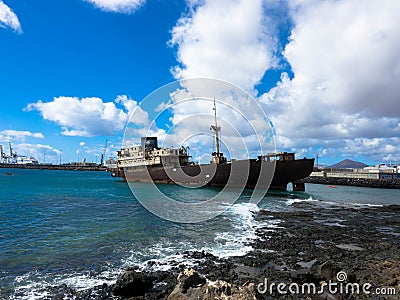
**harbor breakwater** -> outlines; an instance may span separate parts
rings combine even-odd
[[[400,189],[400,179],[382,179],[360,178],[355,178],[333,177],[310,176],[300,181],[306,183],[320,184],[331,185],[340,185],[353,186],[364,187],[379,188]]]
[[[105,171],[109,170],[106,167],[98,165],[78,165],[68,164],[62,165],[42,164],[0,164],[0,168],[13,169],[29,169],[50,170],[68,170],[72,171],[76,170],[77,171]]]

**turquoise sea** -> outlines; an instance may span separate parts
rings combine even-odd
[[[206,222],[190,224],[181,224],[164,220],[147,211],[133,196],[127,184],[113,178],[105,172],[60,171],[9,169],[0,169],[0,299],[40,299],[46,296],[45,287],[66,284],[79,290],[104,283],[113,283],[123,267],[132,266],[148,267],[147,261],[152,260],[151,269],[164,268],[169,264],[189,263],[179,254],[186,250],[204,250],[222,257],[226,257],[245,254],[252,249],[248,243],[257,238],[256,230],[260,225],[253,217],[260,209],[279,210],[295,209],[291,204],[302,201],[309,201],[319,205],[367,206],[374,205],[400,204],[400,190],[389,190],[339,186],[332,188],[322,185],[306,185],[307,192],[269,192],[257,206],[249,203],[251,191],[245,191],[234,205],[228,207],[224,214]],[[162,185],[158,187],[168,195],[178,195],[182,198],[191,198],[195,195],[196,199],[206,198],[221,191],[213,188],[187,189],[172,185]]]

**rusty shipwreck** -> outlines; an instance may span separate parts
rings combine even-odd
[[[215,123],[211,128],[215,134],[215,150],[212,154],[212,161],[208,164],[196,164],[190,161],[187,148],[162,148],[158,147],[157,137],[141,137],[141,145],[124,148],[117,152],[117,168],[111,175],[115,177],[121,177],[125,181],[146,182],[178,184],[189,186],[213,186],[217,187],[234,186],[253,189],[260,188],[278,190],[286,190],[289,183],[292,183],[293,189],[302,192],[305,188],[301,180],[311,174],[314,164],[314,159],[295,159],[295,154],[286,152],[271,153],[261,156],[255,159],[235,160],[228,161],[220,150],[220,140],[219,133],[222,129],[217,123],[215,102],[214,101]]]

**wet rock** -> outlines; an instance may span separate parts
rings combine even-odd
[[[153,281],[153,288],[149,292],[145,294],[144,299],[149,300],[155,300],[166,299],[173,290],[177,284],[177,273],[169,271],[158,271],[151,274]]]
[[[251,283],[245,286],[238,286],[228,283],[224,281],[219,280],[217,281],[210,281],[208,282],[205,290],[203,299],[207,300],[216,299],[222,299],[243,300],[256,300],[257,298],[256,291],[254,283]]]
[[[331,280],[335,278],[336,278],[336,274],[341,270],[336,266],[336,264],[329,260],[320,265],[317,269],[317,273],[319,277],[320,278],[326,280]]]
[[[194,289],[198,288],[202,286],[206,283],[206,279],[205,278],[200,276],[194,269],[187,269],[185,270],[179,274],[178,279],[178,283],[168,299],[174,300],[181,299],[191,299],[186,297],[187,294],[189,289]],[[201,293],[201,291],[199,290],[193,290],[195,291],[190,291],[190,294],[197,293]]]
[[[183,254],[191,258],[195,259],[199,259],[210,258],[208,259],[216,258],[215,256],[210,253],[207,252],[203,250],[204,251],[187,251],[183,252]]]
[[[153,287],[153,282],[152,278],[148,275],[137,271],[133,269],[128,269],[121,274],[118,278],[116,283],[113,289],[113,293],[118,296],[129,297],[143,296],[147,292]]]
[[[183,292],[186,293],[186,291],[190,288],[200,287],[206,283],[206,279],[205,278],[200,276],[194,269],[187,269],[189,270],[184,270],[178,277],[178,281],[181,286]]]
[[[292,281],[295,282],[315,282],[315,276],[311,271],[310,269],[303,269],[299,270],[294,270],[290,272],[290,276]]]

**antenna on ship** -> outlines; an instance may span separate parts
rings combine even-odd
[[[211,125],[210,130],[214,130],[215,134],[216,151],[212,153],[212,162],[215,163],[219,164],[220,163],[226,162],[226,160],[224,156],[223,158],[223,153],[220,153],[219,133],[220,130],[221,132],[221,128],[217,123],[217,116],[216,101],[214,97],[214,104],[213,108],[214,112],[215,125]]]

